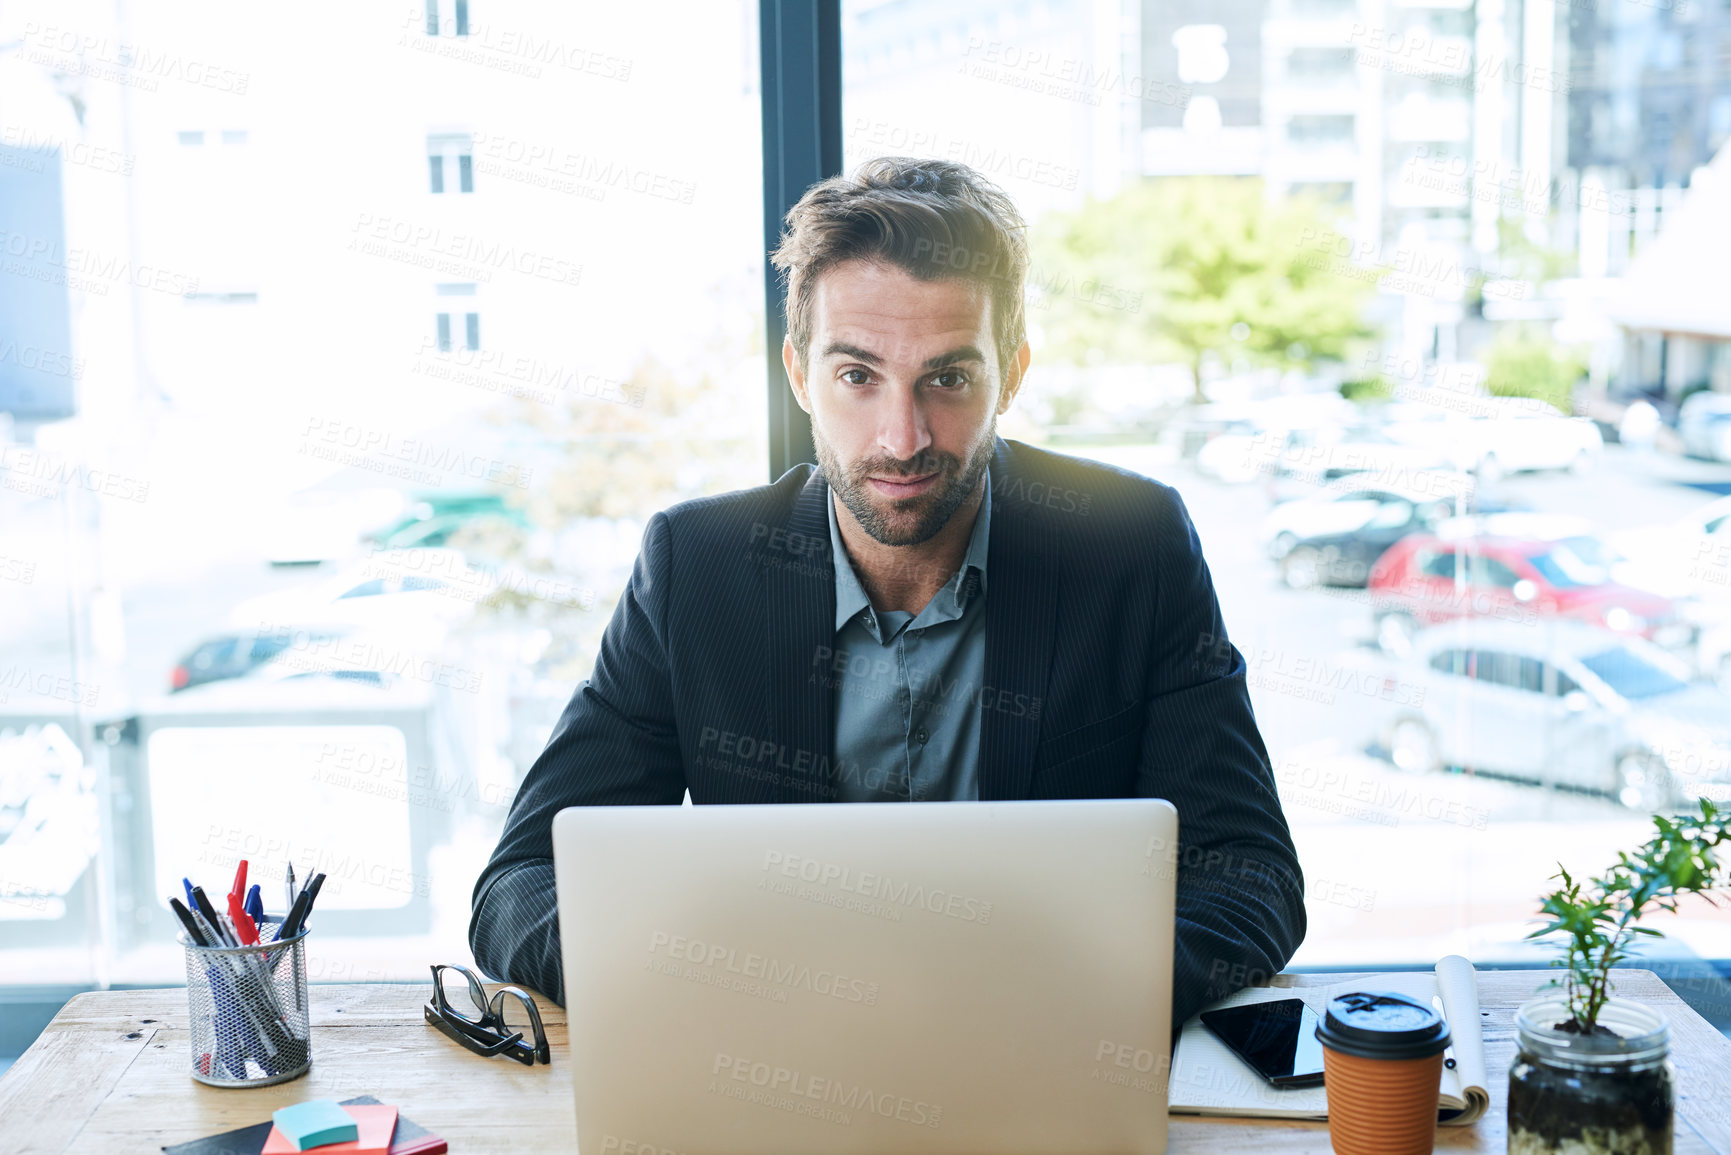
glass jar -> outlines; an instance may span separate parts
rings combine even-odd
[[[1517,1010],[1518,1050],[1509,1072],[1507,1149],[1510,1155],[1671,1155],[1674,1105],[1674,1069],[1668,1058],[1668,1026],[1660,1014],[1636,1003],[1609,999],[1601,1009],[1597,1024],[1613,1033],[1582,1035],[1559,1029],[1557,1024],[1572,1022],[1566,999],[1556,996],[1532,1000]]]

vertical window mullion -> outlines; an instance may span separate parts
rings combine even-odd
[[[432,194],[442,194],[444,190],[444,157],[438,153],[433,153],[428,156],[430,176],[430,186]]]
[[[437,347],[440,352],[451,352],[451,315],[447,313],[439,313],[436,318],[437,332]]]

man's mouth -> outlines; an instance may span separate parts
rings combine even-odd
[[[936,485],[942,471],[934,471],[928,474],[915,477],[906,477],[886,478],[872,477],[868,479],[878,493],[896,499],[918,496]]]

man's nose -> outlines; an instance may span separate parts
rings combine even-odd
[[[878,442],[884,452],[899,461],[910,461],[927,449],[932,444],[928,424],[913,388],[899,388],[888,392],[888,411],[882,414]]]

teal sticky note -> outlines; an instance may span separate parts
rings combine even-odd
[[[301,1151],[325,1145],[357,1140],[358,1128],[354,1120],[335,1100],[322,1099],[303,1102],[273,1111],[273,1120],[276,1127]]]

